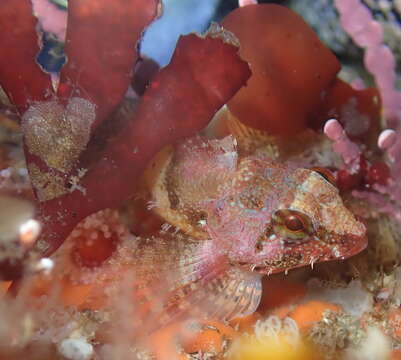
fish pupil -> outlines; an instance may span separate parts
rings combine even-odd
[[[285,225],[289,230],[294,231],[301,231],[305,228],[304,227],[302,220],[298,217],[294,215],[290,215],[286,217],[285,221]]]

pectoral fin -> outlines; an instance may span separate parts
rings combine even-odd
[[[143,323],[152,324],[151,330],[175,321],[193,317],[210,318],[218,320],[227,320],[254,312],[259,303],[261,296],[261,276],[232,266],[227,260],[225,255],[216,250],[213,243],[209,240],[195,241],[185,238],[169,238],[163,237],[144,241],[139,247],[136,253],[135,290],[135,299],[141,309],[147,309],[142,313]]]

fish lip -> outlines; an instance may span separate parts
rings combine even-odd
[[[346,241],[353,241],[355,245],[346,251],[346,255],[341,256],[332,258],[321,259],[316,262],[342,261],[354,256],[360,253],[366,249],[368,245],[368,239],[365,233],[364,235],[351,235],[345,236]],[[305,267],[309,264],[304,264],[297,266],[291,267],[287,269],[271,269],[268,263],[262,262],[254,264],[244,263],[237,263],[237,267],[238,266],[247,271],[264,275],[268,275],[285,272],[285,271],[301,267]]]
[[[269,269],[269,265],[264,263],[258,263],[256,264],[237,264],[244,270],[263,275],[268,275],[276,273],[277,271],[270,271]],[[282,272],[283,271],[278,271],[278,272]]]
[[[342,257],[333,258],[325,260],[323,259],[317,262],[341,261],[345,260],[354,256],[362,252],[367,248],[368,242],[366,236],[361,236],[356,245],[347,251],[347,255],[341,256]],[[279,269],[269,270],[269,266],[264,263],[257,263],[259,264],[254,264],[250,266],[252,272],[254,272],[265,275],[269,275],[283,272],[287,271],[284,269]],[[296,266],[286,269],[288,270],[295,269],[295,268],[304,267],[308,266],[308,264],[304,264],[302,265]]]
[[[251,266],[251,272],[256,273],[262,275],[267,275],[267,276],[279,273],[283,273],[292,269],[294,268],[282,269],[276,269],[272,270],[267,266],[269,265],[261,264],[255,264]]]
[[[242,263],[238,262],[240,263],[233,264],[239,267],[243,270],[254,273],[256,273],[264,275],[268,274],[267,267],[267,265],[265,264],[260,264],[262,263],[256,264]]]
[[[344,260],[354,256],[360,253],[366,249],[368,245],[368,239],[366,235],[356,236],[357,235],[353,235],[349,236],[346,236],[346,238],[350,238],[354,239],[355,245],[347,251],[347,255],[345,255],[339,258],[340,260]]]

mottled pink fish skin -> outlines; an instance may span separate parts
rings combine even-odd
[[[294,268],[331,260],[341,260],[357,254],[367,246],[366,229],[344,205],[337,188],[315,171],[298,167],[293,164],[281,162],[265,155],[238,155],[235,139],[231,136],[221,140],[208,140],[198,137],[184,141],[177,146],[175,158],[167,175],[169,184],[174,184],[167,190],[173,192],[178,206],[190,219],[193,210],[206,214],[202,228],[208,235],[227,256],[232,264],[237,264],[250,270],[268,274],[282,272]],[[299,240],[290,239],[284,234],[275,232],[271,217],[279,210],[290,210],[301,214],[308,219],[313,229],[311,233]]]

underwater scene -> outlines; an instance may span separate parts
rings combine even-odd
[[[0,0],[0,279],[0,360],[401,360],[401,0],[392,0]]]

